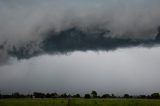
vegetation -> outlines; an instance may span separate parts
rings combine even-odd
[[[160,106],[160,94],[158,93],[154,93],[150,95],[146,95],[132,96],[128,94],[123,94],[125,95],[120,97],[113,95],[115,94],[104,94],[101,96],[98,95],[96,91],[92,91],[91,93],[86,94],[83,96],[82,96],[79,94],[72,95],[64,93],[63,94],[51,93],[47,93],[35,92],[32,94],[28,95],[24,95],[17,92],[10,95],[8,95],[0,94],[0,106]]]
[[[143,95],[133,96],[128,94],[124,94],[124,96],[116,96],[113,94],[103,94],[102,96],[98,96],[97,92],[95,91],[90,92],[92,93],[88,93],[83,96],[82,96],[79,94],[72,95],[65,93],[61,94],[53,93],[49,93],[35,92],[32,94],[26,94],[28,95],[21,94],[17,92],[13,93],[9,95],[1,94],[0,92],[0,99],[7,98],[88,98],[86,99],[93,98],[128,98],[143,99],[160,99],[160,94],[158,93],[154,93],[150,95]]]
[[[92,99],[76,98],[69,98],[71,99],[63,98],[53,98],[55,99],[49,98],[42,98],[34,99],[28,98],[24,98],[22,99],[0,99],[0,106],[160,106],[160,100],[156,100],[152,99],[148,100],[149,99],[119,99],[98,99],[100,98]]]
[[[96,91],[92,91],[91,93],[93,98],[97,98],[97,92]]]
[[[90,94],[85,94],[84,98],[88,99],[91,98]]]
[[[0,99],[0,106],[67,106],[65,105],[69,102],[68,101],[67,99],[60,99],[62,98],[57,99],[45,98],[41,99],[43,98],[39,99],[41,98],[36,99],[38,98],[35,99],[31,98],[33,99],[29,98],[17,99],[13,98],[15,99],[11,98],[13,99]]]

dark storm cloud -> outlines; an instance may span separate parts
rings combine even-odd
[[[160,38],[159,40],[160,34],[158,33],[156,38],[152,40],[153,39],[142,40],[144,39],[131,39],[117,38],[105,37],[105,34],[109,34],[111,32],[109,31],[105,31],[99,30],[88,32],[84,32],[75,28],[71,28],[60,32],[58,33],[50,32],[47,34],[48,36],[47,38],[43,40],[39,46],[39,49],[33,48],[37,46],[32,45],[32,41],[30,46],[30,44],[17,48],[15,47],[9,51],[9,55],[14,56],[20,59],[27,58],[31,58],[31,57],[45,53],[52,54],[57,54],[59,53],[64,54],[75,51],[86,51],[90,50],[95,51],[105,50],[106,51],[110,50],[114,50],[121,47],[130,47],[137,46],[152,47],[155,45],[160,43]]]
[[[160,17],[160,0],[0,0],[0,89],[1,93],[12,93],[14,92],[31,93],[35,91],[48,92],[55,92],[62,93],[66,92],[71,93],[88,93],[92,90],[96,90],[98,94],[111,93],[122,95],[125,93],[132,94],[148,94],[160,91],[160,82],[159,84],[160,76],[160,61],[159,57],[160,51],[160,47],[154,47],[160,44],[160,25],[159,21]],[[68,54],[66,55],[44,55],[46,54]],[[102,52],[105,51],[109,51],[111,50],[117,50],[113,52]],[[128,48],[126,49],[120,49],[122,48]]]
[[[1,0],[0,4],[0,61],[3,61],[10,56],[9,55],[18,57],[19,58],[27,58],[44,53],[65,53],[74,51],[78,50],[82,51],[93,50],[113,50],[120,47],[126,47],[142,45],[149,46],[153,46],[153,44],[158,43],[156,36],[158,32],[157,29],[160,24],[159,22],[160,16],[160,6],[159,8],[160,0],[154,0],[153,1],[147,0],[120,0],[81,0],[82,1],[76,0],[36,0]]]

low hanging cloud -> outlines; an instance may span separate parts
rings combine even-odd
[[[37,55],[44,53],[65,53],[74,51],[78,50],[82,51],[93,50],[113,50],[120,47],[127,47],[143,45],[144,46],[152,46],[159,43],[160,30],[157,30],[160,25],[159,21],[160,17],[160,0],[95,0],[32,0],[1,0],[0,3],[0,63],[6,61],[10,56],[14,56],[20,59],[25,58],[30,58]]]

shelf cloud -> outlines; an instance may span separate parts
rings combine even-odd
[[[28,58],[45,53],[50,53],[54,54],[59,53],[64,53],[76,51],[99,50],[114,50],[121,47],[143,46],[147,47],[151,47],[159,43],[160,28],[158,28],[160,25],[159,21],[160,17],[160,6],[159,8],[160,0],[120,0],[80,0],[39,0],[1,0],[0,3],[0,63],[2,63],[6,60],[11,56],[17,57],[18,59]]]

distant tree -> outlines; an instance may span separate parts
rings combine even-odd
[[[110,94],[103,94],[101,98],[110,98],[111,97]]]
[[[75,94],[77,95],[73,95],[74,98],[80,98],[80,94]]]
[[[17,92],[14,93],[13,92],[11,96],[10,94],[10,97],[15,98],[22,98],[26,96]]]
[[[85,97],[87,99],[91,98],[90,94],[85,94],[84,98]]]
[[[11,95],[15,98],[17,98],[21,95],[17,92],[15,93],[14,93]]]
[[[0,98],[2,98],[1,89],[0,91]]]
[[[130,98],[129,94],[124,94],[124,96],[122,97],[126,98]]]
[[[12,97],[17,98],[21,97],[19,96],[21,95],[17,92],[15,93],[14,94],[13,92]]]
[[[51,98],[52,97],[51,94],[48,93],[44,96],[47,98]]]
[[[156,99],[160,98],[160,94],[158,93],[153,93],[152,95],[151,93],[151,98]]]
[[[148,97],[145,95],[139,95],[138,98],[142,98],[143,99]]]
[[[58,94],[56,93],[51,93],[51,97],[53,98],[57,98],[58,96]]]
[[[67,98],[68,97],[66,93],[63,94],[59,97],[63,98]]]
[[[97,92],[96,91],[92,91],[91,94],[93,98],[96,98],[97,96]]]
[[[45,94],[40,92],[34,92],[33,95],[35,98],[45,98]]]
[[[31,94],[24,95],[28,98],[33,98],[33,95],[32,94]]]
[[[113,93],[111,96],[112,98],[116,98],[116,97]]]

